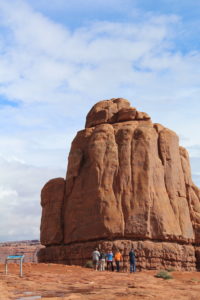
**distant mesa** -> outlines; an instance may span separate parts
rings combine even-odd
[[[91,257],[91,253],[96,246],[106,249],[119,248],[126,258],[131,247],[134,247],[137,257],[138,268],[145,269],[154,269],[172,267],[178,270],[194,270],[200,268],[200,203],[200,191],[192,182],[189,158],[186,150],[179,146],[179,140],[176,133],[159,124],[153,124],[148,114],[139,111],[131,106],[128,100],[121,98],[112,98],[114,99],[101,101],[94,105],[86,117],[85,129],[78,132],[72,143],[69,155],[66,179],[60,178],[53,179],[46,183],[41,192],[42,217],[41,222],[41,243],[47,247],[39,250],[39,261],[44,262],[51,262],[83,265]]]
[[[4,242],[0,243],[0,261],[1,263],[5,263],[5,260],[7,256],[12,255],[24,255],[24,262],[33,263],[37,263],[38,261],[38,251],[43,247],[38,240],[22,240],[24,241],[20,241]]]

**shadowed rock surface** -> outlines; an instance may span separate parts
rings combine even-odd
[[[189,158],[186,150],[179,146],[178,136],[172,131],[159,124],[153,124],[149,116],[145,113],[132,108],[126,99],[118,98],[99,102],[89,111],[86,120],[86,128],[78,132],[72,144],[68,160],[68,167],[66,179],[55,179],[48,182],[42,190],[41,201],[43,208],[41,226],[41,240],[42,244],[49,247],[40,251],[40,260],[46,262],[60,262],[78,264],[84,264],[90,257],[93,248],[97,245],[106,249],[111,248],[120,248],[126,257],[130,248],[134,245],[137,255],[138,265],[142,268],[158,268],[170,265],[178,269],[192,270],[198,266],[200,254],[198,247],[200,240],[200,191],[192,182]]]

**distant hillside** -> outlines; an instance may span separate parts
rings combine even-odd
[[[23,254],[25,256],[24,261],[25,262],[37,262],[37,253],[39,249],[43,247],[38,240],[27,240],[23,241],[19,241],[5,242],[0,243],[0,262],[4,262],[7,256],[10,255],[19,255]]]

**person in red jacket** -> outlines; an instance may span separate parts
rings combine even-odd
[[[119,250],[117,250],[117,252],[115,253],[115,257],[116,269],[118,273],[120,270],[120,262],[123,261],[123,258]]]

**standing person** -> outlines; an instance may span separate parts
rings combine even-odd
[[[105,267],[106,255],[104,251],[102,250],[100,254],[100,271],[105,271]]]
[[[111,268],[111,270],[114,271],[113,260],[113,254],[111,250],[109,251],[108,252],[106,256],[107,260],[107,269],[108,271],[110,266]]]
[[[130,267],[130,273],[135,272],[136,272],[136,260],[135,255],[133,247],[129,253],[129,257]]]
[[[97,248],[93,251],[92,255],[93,265],[94,270],[96,270],[97,271],[99,263],[100,254],[98,250],[98,248]]]
[[[117,273],[118,272],[120,271],[120,261],[124,260],[123,259],[121,254],[119,250],[118,249],[115,255],[115,260]]]

